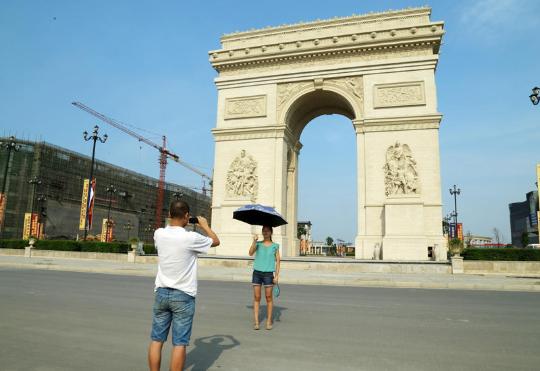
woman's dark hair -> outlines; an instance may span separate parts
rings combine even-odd
[[[262,229],[267,228],[269,229],[271,234],[270,239],[272,242],[273,227],[265,225],[264,226],[263,224]]]

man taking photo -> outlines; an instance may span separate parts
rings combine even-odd
[[[153,316],[151,338],[148,354],[149,367],[151,371],[160,370],[162,348],[172,324],[172,339],[173,347],[171,359],[170,370],[183,370],[186,356],[186,347],[189,343],[195,309],[195,299],[197,292],[197,259],[199,254],[208,252],[209,248],[221,244],[217,236],[210,228],[206,219],[200,216],[196,218],[197,224],[206,233],[208,237],[193,231],[186,231],[184,228],[190,221],[189,206],[186,202],[178,200],[171,203],[169,213],[170,223],[167,227],[157,229],[154,234],[154,240],[159,259],[158,270],[155,282],[155,298],[153,308]]]

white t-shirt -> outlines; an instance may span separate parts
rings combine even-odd
[[[196,296],[197,292],[197,258],[198,254],[208,252],[213,240],[196,232],[190,231],[186,231],[183,227],[173,226],[157,229],[154,234],[154,239],[159,258],[158,271],[155,282],[156,287],[164,287],[177,289],[182,291],[191,296]]]

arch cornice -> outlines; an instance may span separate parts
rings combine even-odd
[[[430,115],[422,115],[399,117],[372,118],[368,119],[353,120],[353,125],[357,134],[360,134],[370,132],[393,131],[408,130],[434,129],[439,129],[442,118],[442,114],[434,114]]]

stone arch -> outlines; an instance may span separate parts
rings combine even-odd
[[[438,130],[442,116],[437,111],[435,73],[443,31],[443,22],[430,21],[430,8],[425,7],[325,20],[231,34],[221,37],[221,49],[209,52],[212,65],[219,74],[215,81],[218,91],[218,107],[217,124],[213,132],[216,141],[212,209],[212,224],[223,243],[214,253],[226,255],[246,255],[252,228],[232,219],[233,210],[252,201],[273,206],[291,222],[288,227],[274,229],[274,240],[280,244],[284,255],[296,255],[296,210],[293,206],[297,198],[297,166],[301,132],[309,121],[322,114],[337,113],[350,118],[355,129],[357,152],[357,214],[356,259],[384,258],[390,260],[428,260],[428,251],[441,247],[436,254],[437,259],[446,260],[445,241],[441,228],[442,214],[439,161]],[[228,170],[241,151],[252,157],[259,177],[257,194],[246,197],[228,195],[225,189]]]

